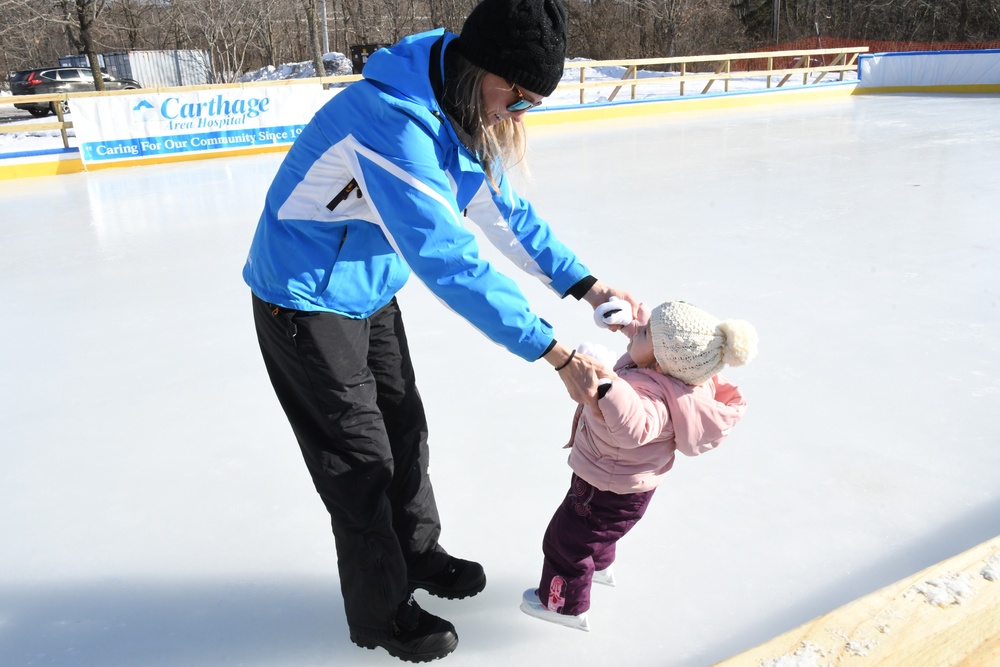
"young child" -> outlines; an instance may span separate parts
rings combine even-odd
[[[587,631],[591,581],[615,585],[611,570],[617,542],[641,519],[656,488],[675,461],[675,450],[692,457],[716,447],[743,416],[747,405],[738,388],[716,374],[726,365],[739,366],[749,362],[757,352],[757,333],[751,325],[739,320],[721,321],[692,305],[679,301],[667,302],[650,311],[643,303],[633,321],[628,303],[615,301],[600,307],[594,317],[623,307],[622,331],[631,338],[626,352],[611,369],[600,373],[599,414],[580,405],[574,419],[569,464],[573,471],[569,493],[552,518],[543,538],[544,562],[539,586],[525,591],[520,609],[531,616]]]

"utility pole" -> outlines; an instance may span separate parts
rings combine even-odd
[[[320,22],[322,27],[320,32],[322,45],[322,50],[324,55],[330,52],[329,41],[329,33],[327,21],[327,5],[326,0],[320,0]]]
[[[775,44],[778,44],[779,40],[780,12],[780,0],[773,0],[772,21],[772,33]]]

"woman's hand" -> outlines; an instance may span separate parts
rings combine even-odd
[[[625,300],[632,306],[632,313],[638,312],[640,301],[628,292],[613,288],[598,280],[584,296],[584,298],[595,310],[601,305],[607,302],[613,297]],[[609,325],[608,329],[612,331],[618,331],[623,327],[620,325]]]
[[[590,406],[596,415],[600,415],[598,408],[597,390],[599,373],[607,371],[594,359],[586,355],[579,354],[557,342],[555,346],[543,357],[547,361],[556,369],[570,396],[575,402]]]

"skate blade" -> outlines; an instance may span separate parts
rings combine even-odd
[[[610,565],[607,569],[594,572],[592,579],[593,584],[594,583],[612,587],[616,587],[616,580],[612,569]]]
[[[579,615],[568,615],[556,613],[545,608],[540,601],[534,589],[528,589],[524,594],[520,608],[524,613],[530,616],[553,623],[587,632],[591,631],[586,612]]]

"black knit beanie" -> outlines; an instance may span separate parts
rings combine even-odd
[[[472,11],[465,22],[457,43],[462,54],[472,63],[525,89],[543,96],[548,96],[554,91],[562,76],[566,49],[566,12],[560,0],[483,0]]]

